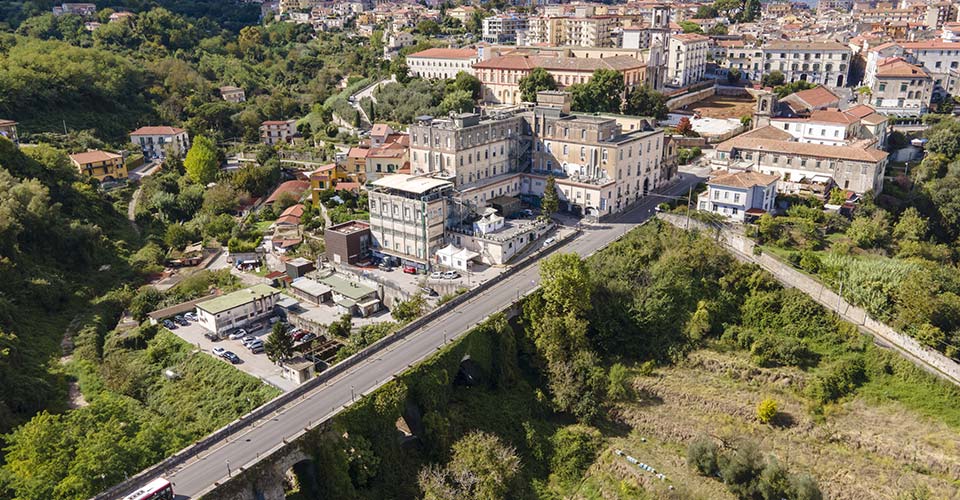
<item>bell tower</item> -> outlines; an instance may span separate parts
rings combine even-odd
[[[778,101],[775,93],[769,92],[764,92],[757,96],[756,108],[753,114],[753,129],[769,126],[771,117],[775,116],[775,111]]]

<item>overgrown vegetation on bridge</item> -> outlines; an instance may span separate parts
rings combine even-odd
[[[358,403],[336,419],[335,429],[315,446],[316,482],[305,480],[298,486],[300,498],[557,498],[603,490],[642,497],[644,486],[655,496],[666,493],[666,485],[644,483],[624,475],[603,450],[631,429],[627,412],[633,412],[649,394],[636,392],[653,371],[685,362],[690,352],[704,348],[743,357],[758,370],[787,370],[800,381],[780,388],[783,397],[803,401],[811,422],[830,423],[834,411],[855,400],[874,405],[889,405],[960,428],[960,412],[955,403],[960,391],[933,378],[890,353],[877,349],[851,326],[829,315],[802,293],[783,289],[759,268],[738,263],[708,239],[652,224],[635,231],[587,262],[566,254],[552,257],[543,265],[542,291],[524,304],[523,315],[512,322],[497,316],[454,345]],[[821,471],[781,465],[772,459],[752,460],[726,494],[742,497],[811,498]],[[754,422],[757,401],[747,402],[750,425],[763,426],[756,438],[772,432],[770,425]],[[741,449],[758,449],[728,429],[721,437]],[[401,416],[416,440],[401,439],[397,423]],[[673,483],[681,497],[699,490],[690,485]],[[673,447],[675,457],[694,436],[691,431]],[[706,478],[695,478],[718,490],[724,485]],[[765,443],[754,455],[769,452]],[[720,469],[738,473],[725,462]],[[722,457],[738,457],[732,450]]]

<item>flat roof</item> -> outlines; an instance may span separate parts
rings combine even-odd
[[[294,281],[290,286],[296,289],[300,290],[314,296],[319,297],[328,293],[332,290],[330,286],[327,285],[308,278],[303,278]]]
[[[405,174],[395,174],[386,176],[372,182],[372,185],[416,194],[422,194],[434,188],[445,186],[453,186],[451,182],[430,177],[416,176]]]
[[[255,299],[280,293],[281,292],[277,289],[265,284],[259,284],[243,289],[215,298],[197,305],[197,309],[202,309],[212,314],[218,314],[248,303]]]
[[[356,301],[364,298],[370,294],[376,292],[376,290],[365,285],[342,278],[334,274],[318,279],[321,283],[327,285],[338,293]]]

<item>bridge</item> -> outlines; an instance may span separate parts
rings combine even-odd
[[[431,356],[444,345],[460,337],[492,315],[511,307],[523,296],[535,290],[539,279],[539,260],[528,259],[501,275],[460,296],[322,373],[316,378],[264,405],[151,468],[97,496],[95,500],[121,498],[137,487],[157,477],[164,477],[172,482],[178,499],[197,498],[204,496],[234,500],[283,499],[282,478],[286,470],[308,458],[298,444],[305,435],[322,431],[336,415],[356,400],[370,394],[417,363]],[[587,256],[615,241],[632,228],[651,217],[657,204],[663,201],[663,196],[684,195],[702,179],[689,174],[680,174],[673,184],[637,201],[628,211],[593,225],[554,248]]]

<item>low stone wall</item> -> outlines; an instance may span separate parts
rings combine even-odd
[[[894,349],[909,360],[951,382],[960,386],[960,365],[940,352],[924,346],[911,337],[898,332],[887,325],[874,319],[863,309],[848,302],[838,294],[815,279],[770,255],[764,254],[754,255],[756,244],[746,236],[727,229],[719,229],[687,217],[675,214],[660,213],[657,217],[679,228],[697,229],[715,235],[717,240],[740,260],[757,264],[777,278],[783,285],[799,289],[826,308],[837,313],[844,319],[860,327]]]
[[[711,86],[703,89],[677,95],[667,100],[666,104],[669,110],[672,111],[697,102],[712,96],[715,94],[716,86]]]

